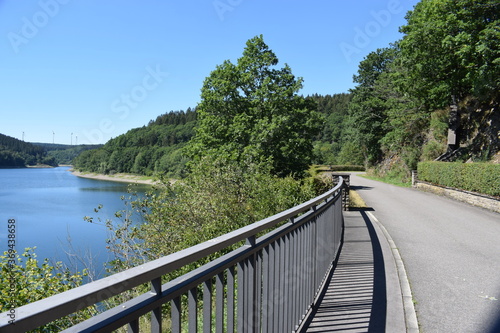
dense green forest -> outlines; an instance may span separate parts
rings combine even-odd
[[[62,144],[42,143],[33,143],[34,145],[42,147],[47,151],[47,155],[54,158],[57,164],[62,165],[68,165],[72,164],[74,158],[75,158],[82,152],[87,150],[100,148],[103,145],[66,145]]]
[[[57,162],[52,156],[48,156],[47,151],[42,147],[16,139],[6,135],[0,134],[0,167],[20,167],[31,166],[41,164],[53,166],[57,166]]]
[[[196,110],[189,109],[185,111],[174,111],[158,116],[156,120],[151,120],[147,126],[133,129],[109,141],[101,148],[83,152],[73,160],[73,165],[80,170],[105,174],[124,173],[132,173],[148,175],[157,174],[165,174],[169,177],[182,177],[187,159],[180,151],[194,134],[194,128],[196,124]]]

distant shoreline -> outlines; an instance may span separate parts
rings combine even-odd
[[[36,164],[38,165],[34,165],[16,166],[0,166],[0,169],[30,169],[47,168],[55,168],[55,166],[53,166],[42,164]]]
[[[145,177],[139,175],[127,174],[120,173],[113,175],[108,175],[93,173],[83,173],[73,169],[68,170],[74,175],[78,177],[98,180],[111,181],[118,182],[133,183],[149,185],[153,185],[158,182],[151,179],[142,179]]]

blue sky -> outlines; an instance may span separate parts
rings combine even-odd
[[[228,59],[234,62],[242,53],[247,40],[262,33],[265,41],[278,57],[281,65],[288,63],[294,74],[304,78],[304,87],[300,94],[330,94],[346,92],[353,87],[352,76],[356,73],[359,62],[369,53],[401,38],[398,28],[405,23],[405,15],[419,1],[415,0],[357,0],[349,1],[327,0],[175,0],[111,0],[107,1],[85,0],[42,0],[34,1],[0,0],[0,133],[20,139],[31,142],[51,142],[67,144],[102,143],[133,128],[142,126],[169,110],[184,110],[198,104],[202,82],[217,65]]]

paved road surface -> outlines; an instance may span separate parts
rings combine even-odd
[[[416,303],[417,315],[422,332],[481,332],[491,333],[500,331],[500,214],[478,208],[446,198],[412,189],[398,187],[352,175],[351,183],[368,205],[374,209],[373,213],[386,228],[398,247],[406,268]]]

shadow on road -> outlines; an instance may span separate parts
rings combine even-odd
[[[354,185],[350,185],[350,189],[355,190],[370,190],[374,188],[372,187],[366,186]]]
[[[310,317],[301,332],[326,332],[339,331],[346,332],[355,331],[386,332],[387,303],[386,292],[386,282],[384,260],[381,246],[375,230],[364,209],[345,214],[345,227],[344,244],[334,271],[320,297]]]

